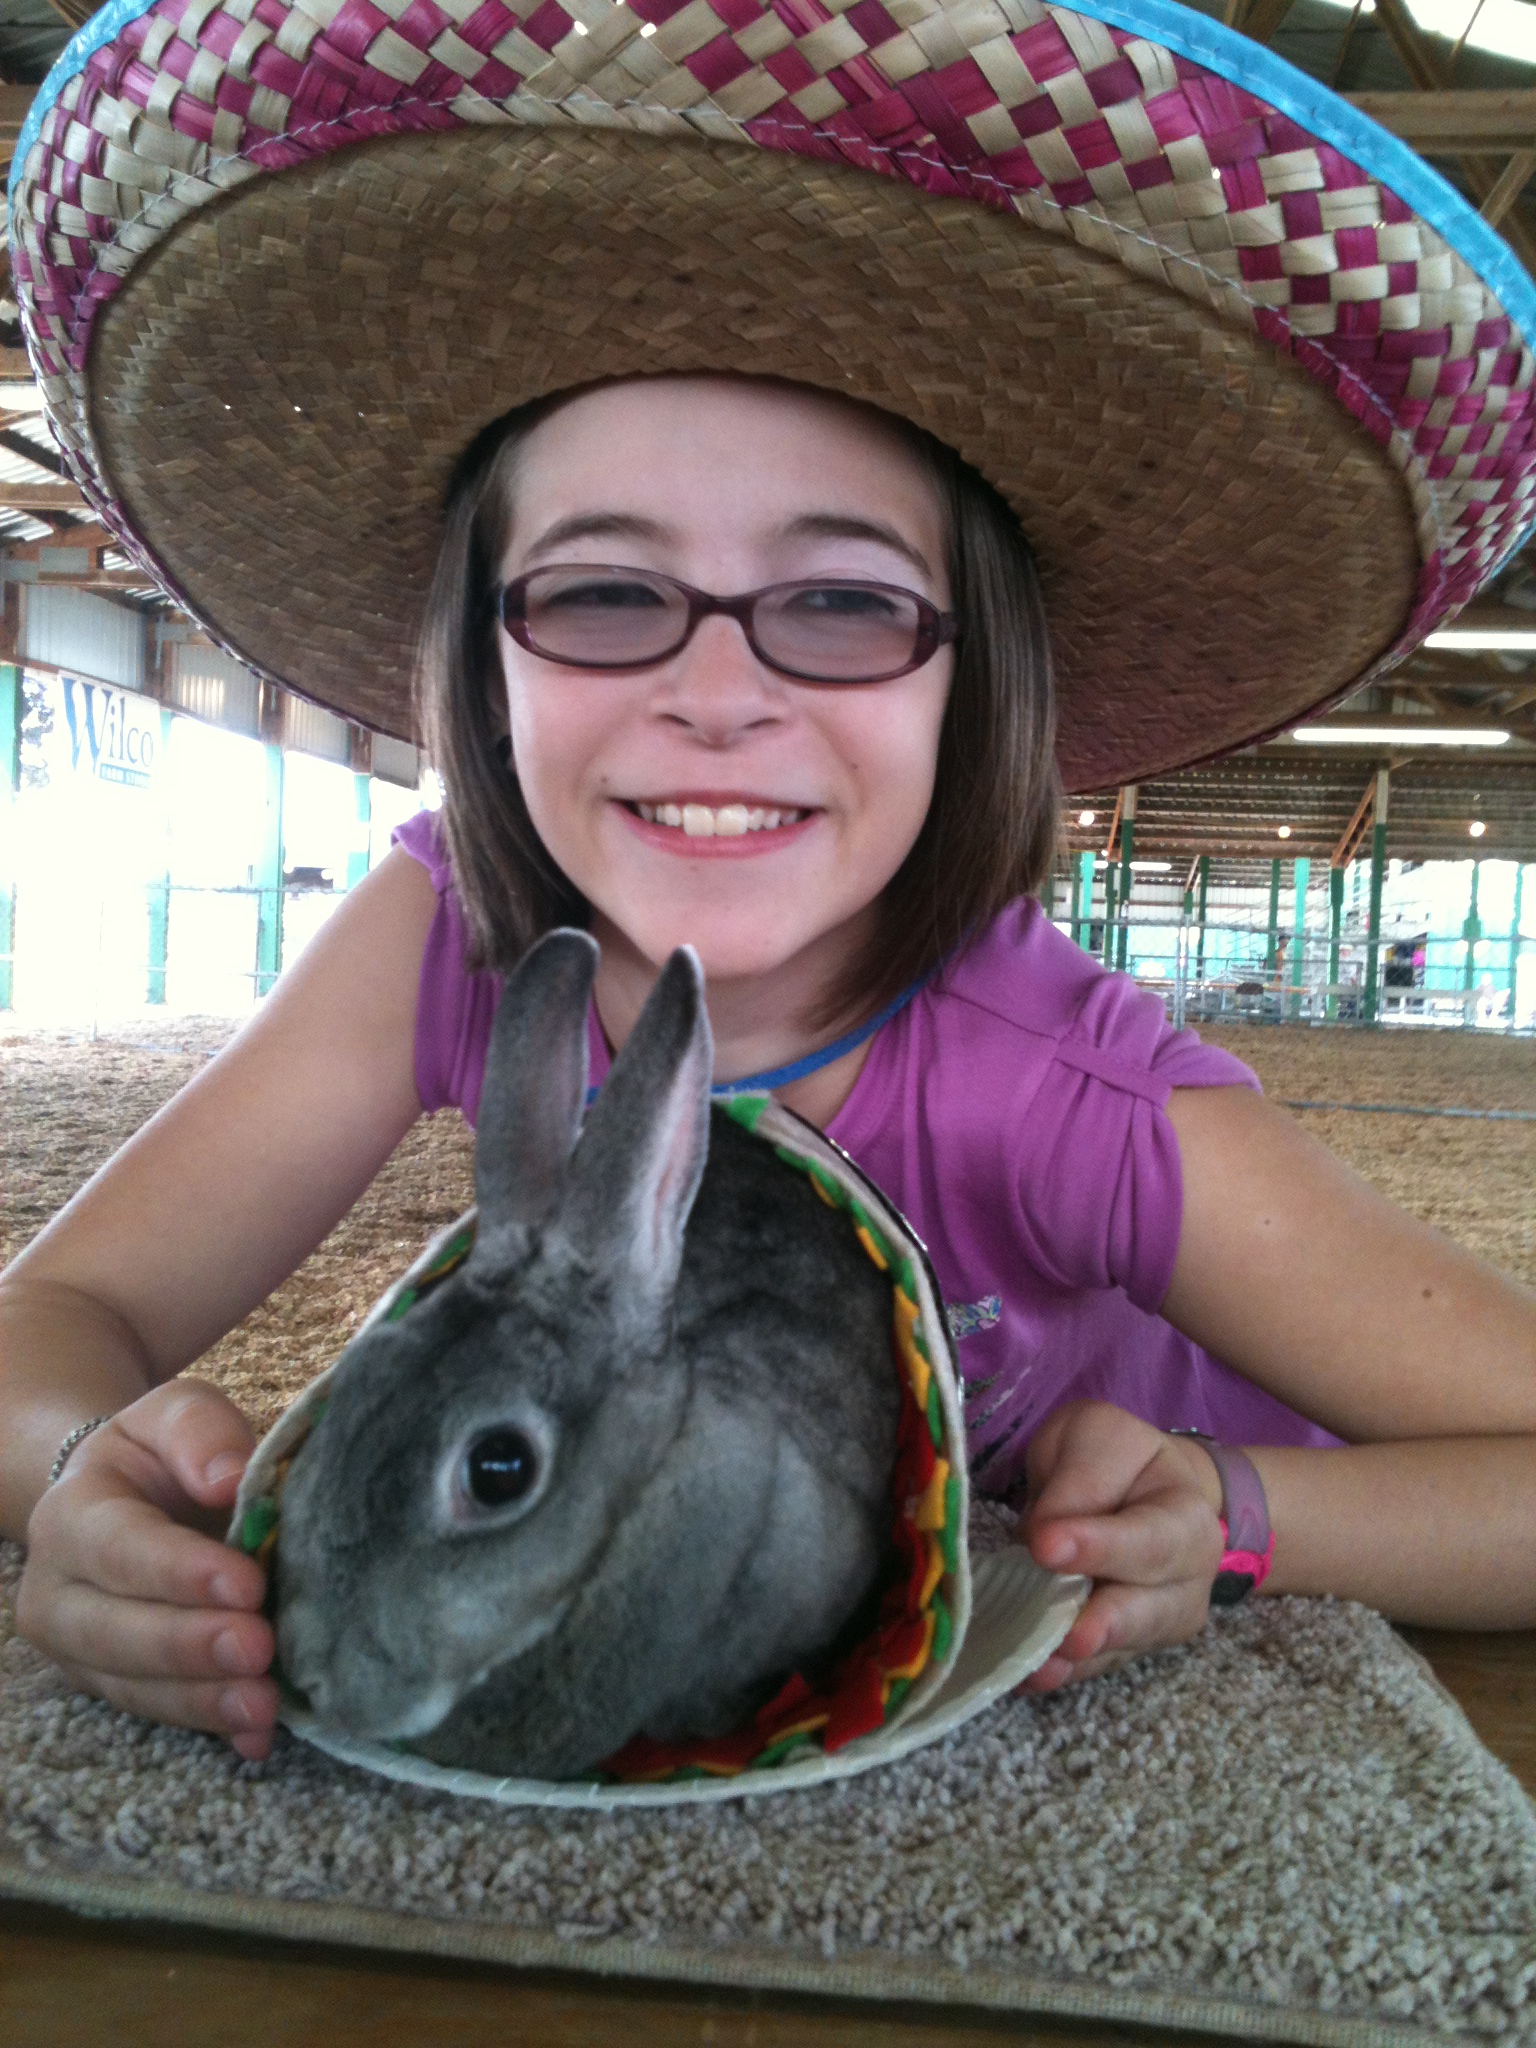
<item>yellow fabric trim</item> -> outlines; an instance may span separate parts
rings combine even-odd
[[[928,1558],[926,1572],[919,1600],[920,1608],[928,1609],[934,1593],[945,1574],[946,1564],[942,1544],[938,1537],[930,1534],[927,1538]]]
[[[926,1667],[929,1661],[936,1622],[935,1613],[931,1609],[923,1615],[924,1637],[920,1650],[905,1664],[885,1667],[885,1678],[887,1682],[899,1679],[915,1679]],[[885,1690],[888,1695],[889,1687],[888,1682]]]
[[[883,1272],[888,1270],[888,1262],[877,1245],[868,1229],[861,1224],[855,1224],[856,1236],[869,1257],[879,1270]]]
[[[914,1333],[920,1312],[918,1304],[897,1288],[894,1297],[896,1339],[909,1374],[915,1399],[920,1410],[926,1415],[931,1368],[917,1348]]]
[[[917,1503],[913,1518],[916,1527],[925,1532],[942,1530],[945,1524],[946,1490],[950,1469],[948,1461],[937,1457],[929,1483]]]

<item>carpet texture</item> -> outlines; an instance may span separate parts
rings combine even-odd
[[[286,1735],[268,1766],[242,1765],[214,1739],[151,1727],[79,1694],[15,1635],[11,1605],[22,1553],[0,1545],[0,1893],[225,1927],[611,1972],[1153,2020],[1261,2038],[1371,2045],[1463,2036],[1536,2044],[1536,1809],[1410,1650],[1369,1610],[1329,1600],[1263,1600],[1214,1622],[1199,1642],[1050,1698],[1005,1703],[927,1752],[836,1787],[739,1804],[595,1815],[502,1809],[394,1785],[338,1765]]]

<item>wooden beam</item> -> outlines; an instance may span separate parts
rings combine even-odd
[[[1115,803],[1106,844],[1106,858],[1112,862],[1115,857],[1115,849],[1124,798],[1124,787],[1116,791]]]
[[[1431,84],[1414,91],[1345,94],[1349,103],[1422,152],[1456,155],[1502,155],[1536,145],[1536,89],[1438,90]]]
[[[1293,0],[1247,0],[1239,26],[1244,34],[1263,45],[1268,43],[1291,11]]]
[[[7,383],[24,383],[31,384],[35,381],[32,366],[27,357],[25,349],[0,346],[0,385]],[[3,409],[3,400],[0,400],[0,409]]]
[[[97,10],[97,0],[47,0],[52,10],[74,30],[82,28]]]
[[[53,484],[23,485],[0,483],[0,510],[28,512],[75,511],[87,516],[91,509],[77,485],[61,481]]]
[[[54,477],[73,483],[74,479],[62,459],[52,448],[36,444],[24,435],[0,428],[0,450],[22,458]]]
[[[1536,149],[1518,151],[1511,157],[1480,207],[1481,216],[1491,225],[1499,227],[1536,172]]]

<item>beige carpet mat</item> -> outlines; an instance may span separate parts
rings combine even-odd
[[[1258,2039],[1369,2045],[1467,2037],[1536,2044],[1536,1809],[1411,1651],[1370,1611],[1334,1601],[1266,1600],[1214,1622],[1200,1642],[1050,1699],[1006,1702],[930,1750],[836,1787],[747,1802],[602,1815],[505,1809],[397,1785],[337,1764],[285,1734],[268,1766],[243,1765],[214,1739],[156,1728],[82,1696],[15,1635],[11,1605],[21,1552],[0,1545],[0,1893],[63,1905],[265,1933],[608,1973],[1163,2022]]]

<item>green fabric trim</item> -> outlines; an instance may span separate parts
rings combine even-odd
[[[959,1526],[960,1488],[958,1474],[951,1470],[945,1488],[945,1520],[939,1537],[947,1572],[953,1576],[959,1568]]]
[[[929,1381],[926,1418],[935,1447],[942,1452],[945,1447],[944,1421],[941,1397],[936,1373],[931,1373]]]
[[[384,1319],[386,1323],[393,1323],[402,1319],[419,1298],[416,1289],[405,1289],[388,1310]]]
[[[734,1095],[724,1099],[722,1105],[728,1115],[739,1124],[755,1135],[758,1122],[771,1099],[770,1094],[766,1093]],[[785,1156],[780,1148],[775,1148],[780,1150],[780,1157]]]
[[[242,1517],[237,1546],[252,1555],[277,1525],[279,1518],[279,1509],[276,1500],[269,1496],[262,1496],[248,1503]]]
[[[947,1655],[953,1635],[953,1625],[949,1610],[940,1592],[936,1589],[931,1598],[931,1610],[934,1616],[935,1624],[930,1656],[930,1669]]]

